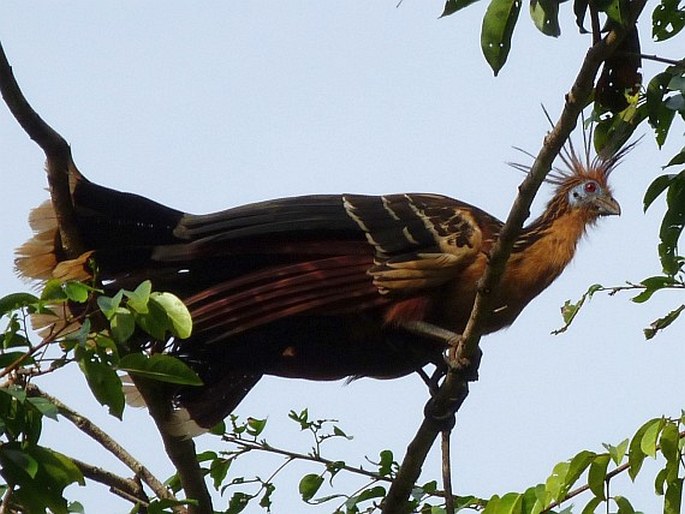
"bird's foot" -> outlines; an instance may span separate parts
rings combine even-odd
[[[468,356],[460,354],[458,344],[450,347],[445,354],[445,361],[450,368],[459,372],[465,380],[470,382],[477,381],[479,377],[478,372],[482,356],[482,351],[478,346],[473,354]]]
[[[431,396],[424,408],[424,415],[426,419],[430,419],[437,427],[441,431],[448,431],[453,429],[456,424],[456,409],[447,408],[443,405],[439,405],[434,396]]]

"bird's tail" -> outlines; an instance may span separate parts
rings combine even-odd
[[[82,253],[74,258],[68,258],[60,234],[58,217],[51,202],[47,201],[31,211],[29,222],[35,235],[16,250],[15,267],[19,276],[31,280],[46,281],[52,278],[64,280],[88,280],[93,274],[89,260],[97,253],[99,266],[110,273],[130,267],[136,260],[141,261],[154,245],[174,243],[177,239],[173,232],[183,213],[137,195],[121,192],[91,183],[72,166],[70,177],[70,191],[78,237],[84,248]]]

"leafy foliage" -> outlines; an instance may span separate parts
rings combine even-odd
[[[93,395],[114,416],[120,419],[125,405],[120,372],[124,371],[151,379],[179,384],[200,384],[199,378],[185,364],[171,356],[147,352],[131,339],[138,329],[151,341],[158,336],[163,343],[169,336],[180,337],[189,335],[192,327],[189,313],[178,299],[168,293],[153,293],[147,280],[134,291],[121,291],[113,297],[107,297],[90,285],[74,282],[61,283],[50,280],[39,297],[26,293],[12,293],[0,299],[0,316],[7,322],[0,338],[0,374],[6,381],[0,389],[0,463],[10,504],[30,512],[68,512],[78,510],[78,505],[70,505],[63,496],[64,489],[71,483],[85,484],[82,471],[72,459],[54,450],[39,445],[44,417],[57,420],[60,413],[59,408],[47,398],[32,395],[31,382],[35,377],[53,372],[70,363],[77,363]],[[32,343],[28,323],[32,315],[48,319],[48,326],[43,330],[44,338],[39,344]]]

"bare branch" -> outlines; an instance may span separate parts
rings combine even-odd
[[[602,63],[616,50],[627,32],[617,26],[588,51],[570,91],[566,96],[565,106],[557,122],[546,138],[528,174],[519,187],[519,192],[492,252],[485,274],[481,279],[471,315],[461,340],[453,353],[451,367],[438,391],[429,403],[430,409],[409,446],[397,477],[390,489],[383,506],[383,513],[396,514],[407,511],[407,499],[420,474],[425,459],[438,434],[444,428],[438,418],[446,419],[447,413],[455,413],[462,405],[468,394],[468,378],[464,373],[470,362],[479,352],[479,343],[483,328],[491,312],[493,292],[499,284],[514,243],[529,213],[533,199],[565,142],[575,127],[582,110],[586,105]],[[626,26],[633,26],[644,8],[647,0],[633,0],[631,7],[631,22]],[[476,370],[470,369],[470,376],[474,375]]]
[[[71,150],[66,140],[47,124],[32,108],[19,88],[1,44],[0,45],[0,92],[7,106],[24,131],[39,145],[46,155],[46,164],[51,198],[59,223],[61,243],[68,258],[75,258],[85,250],[76,225],[69,184],[69,173],[77,172],[71,156]]]
[[[111,492],[134,504],[145,505],[149,505],[149,500],[139,482],[119,476],[102,468],[87,463],[71,457],[72,462],[80,469],[84,477],[102,484],[108,486]]]
[[[35,397],[40,397],[44,398],[57,407],[59,413],[73,424],[84,433],[97,442],[130,469],[146,483],[159,498],[166,499],[175,499],[169,491],[150,471],[101,429],[86,417],[73,410],[56,398],[43,391],[34,384],[30,384],[26,387],[27,395]]]
[[[168,396],[156,388],[154,383],[131,375],[135,385],[148,406],[148,410],[155,423],[162,438],[166,452],[176,469],[187,498],[195,500],[197,505],[188,505],[188,512],[192,514],[207,514],[213,512],[212,500],[205,482],[203,473],[196,455],[194,441],[190,438],[181,438],[172,436],[165,431],[164,422],[168,419],[170,408]]]
[[[443,488],[445,492],[445,498],[446,502],[445,509],[448,514],[455,514],[455,507],[452,486],[451,459],[451,452],[450,447],[452,430],[443,430],[441,433],[441,451]]]

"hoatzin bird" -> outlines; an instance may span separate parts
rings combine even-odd
[[[81,237],[91,250],[76,260],[63,261],[54,212],[48,203],[33,211],[31,221],[37,235],[17,250],[17,268],[22,276],[43,280],[53,277],[87,279],[94,259],[105,291],[133,288],[148,278],[156,290],[173,292],[186,302],[195,323],[189,340],[173,342],[169,351],[189,364],[203,380],[203,387],[180,387],[172,392],[176,411],[168,429],[177,435],[211,427],[228,415],[264,374],[320,380],[362,377],[391,378],[406,375],[442,358],[445,345],[416,331],[417,323],[461,334],[470,315],[478,280],[484,272],[489,253],[504,224],[487,212],[461,201],[435,194],[394,194],[374,197],[352,194],[293,197],[261,202],[203,215],[186,214],[142,197],[109,189],[90,182],[74,168],[71,178],[71,191]],[[571,145],[562,156],[564,166],[553,170],[546,180],[556,188],[542,215],[521,231],[507,265],[486,330],[491,333],[511,324],[524,307],[558,277],[572,258],[583,234],[600,216],[620,214],[620,207],[610,192],[608,177],[628,148],[607,157],[581,160]]]

